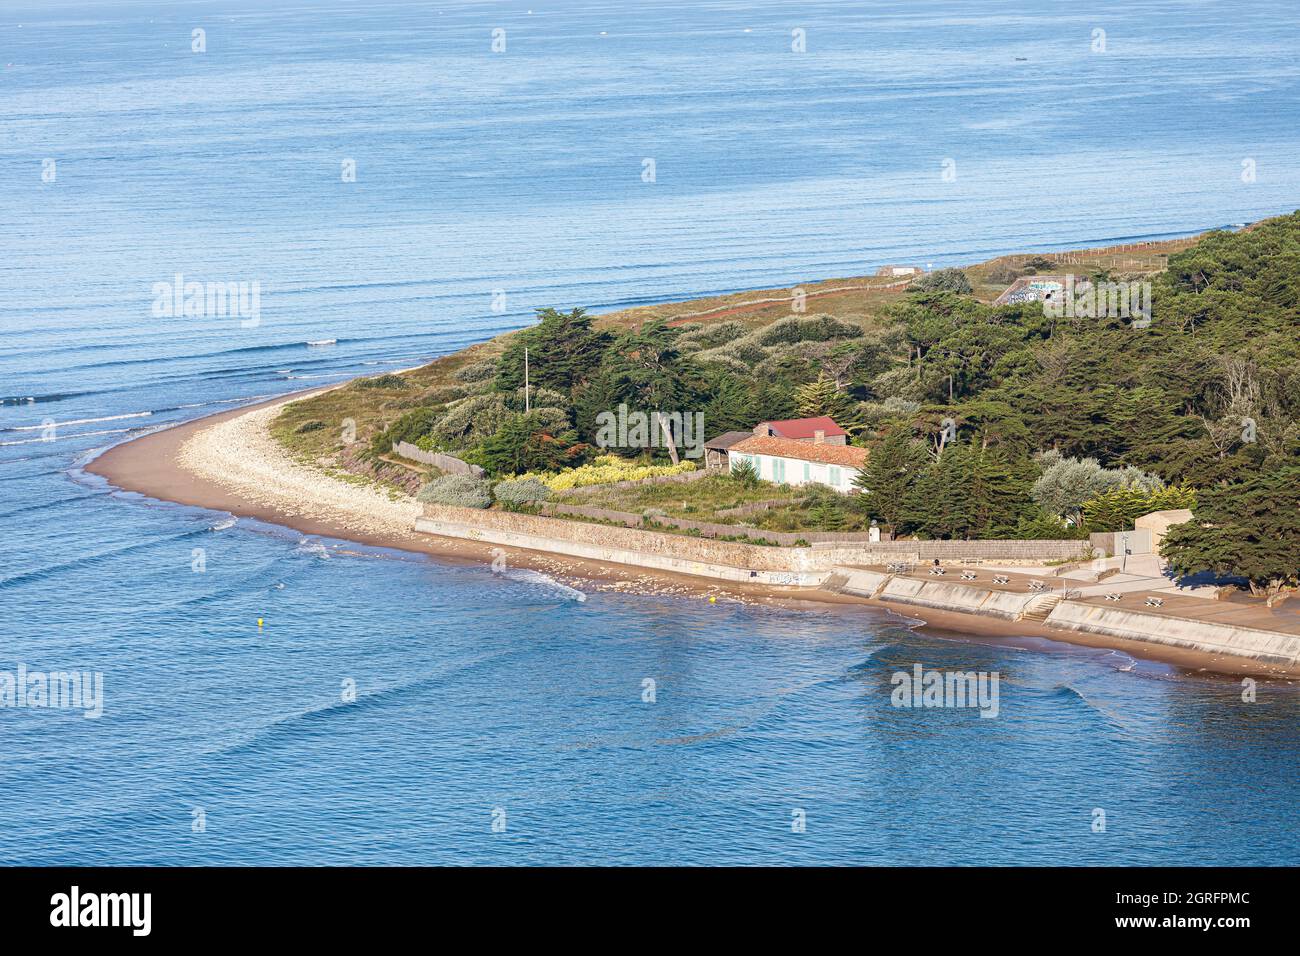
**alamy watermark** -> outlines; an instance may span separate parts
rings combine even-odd
[[[616,411],[602,411],[596,415],[597,430],[596,443],[600,448],[616,448],[639,449],[681,446],[686,458],[700,458],[703,454],[704,417],[702,412],[654,412],[628,411],[627,404],[620,404]]]
[[[51,672],[29,671],[26,664],[19,663],[16,672],[0,671],[0,707],[22,709],[81,709],[86,719],[96,719],[102,715],[104,702],[103,687],[103,676],[102,672],[62,671]]]
[[[240,328],[257,328],[260,324],[260,280],[219,282],[185,281],[183,274],[176,273],[172,282],[155,282],[152,287],[153,301],[152,314],[155,318],[211,318],[231,316],[241,319]]]
[[[1120,282],[1103,281],[1096,282],[1070,274],[1065,276],[1061,290],[1043,298],[1044,315],[1051,318],[1132,318],[1134,327],[1141,328],[1149,326],[1151,319],[1151,283],[1146,281]]]
[[[891,693],[891,704],[897,708],[978,708],[980,718],[996,718],[999,712],[999,672],[925,670],[918,661],[911,672],[903,671],[895,672],[890,679],[895,688]]]

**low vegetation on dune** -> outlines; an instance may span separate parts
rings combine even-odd
[[[852,497],[807,492],[743,518],[747,524],[779,530],[854,530],[875,520],[899,533],[928,537],[1070,537],[1129,526],[1136,513],[1175,507],[1197,508],[1196,531],[1171,535],[1171,552],[1185,571],[1226,565],[1224,507],[1256,501],[1258,484],[1297,467],[1300,453],[1300,225],[1299,212],[1240,231],[1127,249],[1016,257],[904,279],[834,280],[805,287],[630,310],[598,319],[582,310],[541,310],[537,324],[409,372],[366,380],[290,405],[275,426],[276,435],[301,458],[355,467],[393,459],[392,446],[400,441],[479,465],[493,483],[527,476],[560,493],[587,483],[583,475],[606,482],[673,469],[672,456],[653,432],[612,446],[600,429],[614,410],[702,415],[704,438],[771,420],[820,415],[833,417],[870,456]],[[991,301],[1016,277],[1069,272],[1095,283],[1148,280],[1150,315],[1056,313],[1033,301],[995,307]],[[608,502],[631,509],[679,504],[681,515],[731,522],[730,503],[782,498],[790,489],[704,479],[659,491],[652,485]],[[1287,532],[1299,520],[1293,512],[1272,522],[1243,514],[1231,527],[1238,542]],[[1298,578],[1261,547],[1254,559],[1237,556],[1274,584]],[[697,451],[678,429],[680,470],[690,466]]]

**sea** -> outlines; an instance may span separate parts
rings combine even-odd
[[[881,265],[949,266],[1007,253],[1138,242],[1250,222],[1300,206],[1300,23],[1290,2],[934,0],[930,2],[520,0],[516,2],[3,1],[0,10],[0,864],[1300,864],[1300,693],[1292,686],[1185,673],[1115,652],[1030,639],[924,634],[879,608],[788,608],[631,593],[337,541],[118,491],[83,470],[102,449],[159,428],[294,390],[412,366],[531,321],[538,307],[610,309],[874,272]],[[894,706],[898,676],[922,669],[998,676],[998,709]],[[28,706],[3,688],[20,673],[86,672],[95,706]],[[171,288],[195,281],[237,284],[248,307],[237,315],[169,309]]]

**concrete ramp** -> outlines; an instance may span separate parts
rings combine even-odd
[[[1250,658],[1261,662],[1294,666],[1300,665],[1300,636],[1179,617],[1167,614],[1153,614],[1068,600],[1057,605],[1045,620],[1049,625],[1063,629],[1185,648],[1213,654]]]
[[[892,577],[888,574],[863,569],[844,567],[837,567],[834,573],[845,578],[845,582],[839,587],[841,592],[869,598],[876,598]]]
[[[878,596],[883,600],[953,611],[991,616],[1009,620],[1018,620],[1023,617],[1027,607],[1040,595],[1034,594],[1022,594],[973,585],[959,584],[955,582],[922,580],[903,577],[893,577],[888,580]]]

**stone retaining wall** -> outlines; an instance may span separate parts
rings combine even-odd
[[[418,531],[593,560],[733,581],[744,581],[787,586],[817,587],[829,575],[833,561],[813,562],[810,549],[789,549],[725,542],[515,513],[426,505],[424,516],[415,523]]]
[[[812,547],[785,547],[767,546],[528,514],[427,504],[417,530],[476,540],[649,567],[665,567],[664,560],[768,573],[824,576],[837,565],[881,565],[896,561],[927,562],[936,557],[972,561],[989,560],[1004,564],[1043,560],[1087,545],[1084,541],[882,542],[820,543]],[[707,576],[718,576],[715,570],[698,571]],[[603,510],[582,508],[589,513]]]
[[[640,514],[590,506],[548,502],[542,509],[545,515],[569,515],[616,523],[635,528],[642,527],[649,521],[659,525],[697,531],[702,536],[716,538],[747,538],[753,541],[764,540],[787,548],[811,546],[815,550],[868,549],[874,553],[889,555],[888,561],[907,559],[920,560],[1000,561],[1006,563],[1040,563],[1052,561],[1066,561],[1085,557],[1090,549],[1088,542],[1080,540],[871,541],[869,532],[783,532],[661,515],[648,519]]]

